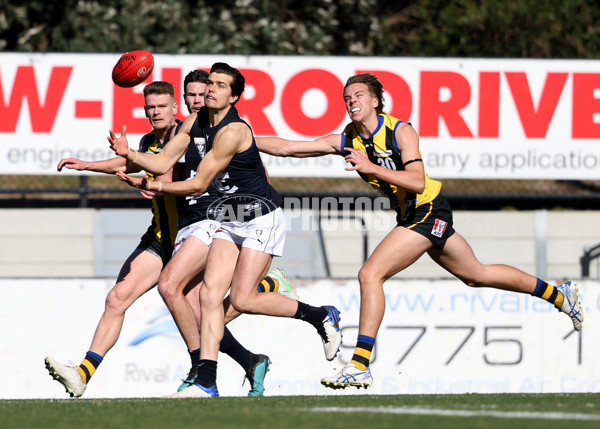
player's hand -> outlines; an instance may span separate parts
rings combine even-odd
[[[141,178],[132,177],[120,171],[115,174],[120,180],[128,184],[133,187],[147,191],[149,191],[149,187],[150,181],[147,175]]]
[[[142,190],[141,189],[140,193],[143,198],[148,199],[150,200],[159,195],[158,193],[154,191]]]
[[[352,164],[352,165],[345,168],[346,171],[358,171],[365,174],[371,174],[374,172],[376,165],[371,162],[363,151],[356,150],[352,148],[344,148],[351,153],[345,157],[345,161]]]
[[[68,169],[72,169],[80,171],[85,169],[85,162],[75,158],[67,158],[60,160],[57,166],[57,171],[59,172],[61,171],[64,166]]]
[[[114,130],[109,130],[109,135],[107,138],[110,144],[110,149],[114,151],[116,155],[126,158],[130,150],[126,136],[126,125],[123,125],[121,136],[117,137],[113,131]]]

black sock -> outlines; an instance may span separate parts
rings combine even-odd
[[[314,325],[321,323],[327,315],[327,310],[323,307],[314,307],[299,301],[298,304],[298,309],[293,318],[303,320]]]
[[[217,367],[217,361],[201,359],[198,365],[198,375],[195,382],[201,385],[206,388],[209,388],[216,385]]]
[[[191,361],[191,366],[194,367],[198,366],[198,365],[200,358],[200,349],[195,349],[197,350],[189,351],[189,353]]]
[[[250,353],[245,347],[241,345],[228,329],[229,328],[225,327],[223,338],[221,342],[219,351],[228,355],[238,363],[245,370],[249,367],[250,363]]]

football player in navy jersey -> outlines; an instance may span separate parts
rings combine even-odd
[[[217,359],[226,313],[236,311],[302,319],[313,325],[322,339],[327,360],[332,360],[340,349],[339,311],[333,306],[314,307],[276,294],[257,294],[256,286],[268,271],[273,256],[281,256],[285,237],[285,220],[281,209],[282,199],[268,181],[250,126],[240,118],[235,107],[245,88],[245,79],[238,70],[224,63],[216,63],[212,65],[205,93],[205,109],[188,117],[171,143],[157,156],[147,156],[128,147],[125,131],[118,138],[111,130],[109,138],[111,148],[119,155],[143,169],[158,174],[167,171],[185,154],[193,138],[204,148],[204,156],[194,176],[186,181],[156,184],[145,178],[134,178],[119,172],[119,177],[131,185],[145,190],[171,194],[184,197],[202,195],[214,184],[220,197],[210,208],[208,213],[219,222],[208,256],[201,296],[201,357],[196,380],[191,386],[177,393],[172,397],[210,397],[219,396],[216,384]],[[223,299],[230,287],[230,305],[224,312]]]
[[[371,386],[373,381],[369,365],[372,350],[385,310],[383,282],[409,266],[426,252],[437,263],[469,286],[486,287],[531,294],[552,303],[556,308],[569,316],[576,330],[581,329],[583,314],[576,283],[569,281],[557,287],[508,265],[484,265],[475,256],[470,246],[453,228],[452,209],[441,192],[441,183],[428,177],[424,169],[417,133],[410,124],[383,113],[383,86],[374,74],[364,73],[349,78],[345,85],[343,95],[347,113],[351,121],[341,134],[333,134],[310,141],[292,141],[276,137],[256,138],[260,151],[277,156],[305,157],[332,154],[343,155],[350,166],[345,169],[357,172],[361,178],[389,199],[397,214],[398,225],[378,245],[359,272],[358,277],[361,293],[361,306],[357,344],[350,362],[337,374],[322,379],[322,385],[336,389],[350,386],[365,387]]]
[[[200,355],[200,342],[198,331],[201,319],[197,309],[199,305],[199,291],[206,263],[206,257],[213,240],[214,233],[220,225],[214,220],[208,218],[207,212],[209,208],[219,197],[217,190],[210,186],[202,195],[177,197],[178,219],[178,232],[175,240],[173,256],[162,272],[158,281],[158,289],[175,320],[188,348],[191,360],[190,372],[178,390],[182,390],[192,384],[196,377]],[[225,327],[223,340],[220,345],[220,351],[229,355],[244,368],[251,385],[249,396],[262,396],[264,391],[263,382],[270,363],[269,357],[263,354],[254,354],[243,347]],[[184,81],[184,98],[189,114],[198,111],[204,104],[204,91],[209,73],[202,70],[194,70],[187,75]],[[189,145],[183,156],[179,158],[174,168],[174,176],[180,180],[192,179],[205,152],[199,142]],[[288,282],[282,270],[275,268],[268,273],[259,286],[260,291],[278,292],[282,295],[297,299],[295,292]],[[239,314],[231,312],[227,321]],[[197,133],[194,127],[192,134]],[[195,300],[194,305],[189,304]]]
[[[173,253],[179,215],[186,216],[185,205],[172,196],[142,191],[145,198],[152,199],[153,216],[151,225],[138,246],[125,262],[121,269],[115,285],[107,296],[105,310],[99,322],[90,347],[82,363],[77,367],[62,365],[50,356],[45,359],[46,366],[52,376],[63,385],[70,397],[80,397],[86,389],[89,381],[106,354],[115,345],[121,331],[125,312],[139,297],[159,283],[159,287],[168,283],[159,282],[161,270],[167,267]],[[181,122],[174,118],[177,111],[173,87],[169,82],[151,82],[144,88],[145,110],[153,131],[141,138],[139,148],[141,152],[158,153],[174,135]],[[221,351],[229,355],[244,368],[251,385],[249,396],[262,396],[264,391],[263,383],[270,361],[266,355],[252,353],[243,347],[226,328]],[[180,291],[180,296],[185,300],[191,314],[190,324],[195,332],[188,345],[192,364],[190,372],[179,388],[187,387],[194,377],[199,357],[199,339],[198,334],[200,314],[198,280],[187,283]],[[114,175],[117,171],[134,172],[141,171],[121,157],[106,160],[90,162],[68,157],[60,161],[57,168],[59,172],[64,168],[82,171],[91,171]],[[203,105],[203,95],[208,72],[196,70],[186,75],[184,99],[189,111],[196,110],[198,105]],[[295,292],[282,271],[276,268],[267,275],[258,288],[265,292],[278,292],[286,296],[295,297]],[[153,180],[170,181],[179,174],[176,168],[160,176]],[[165,288],[160,292],[171,310],[171,299],[178,295]],[[204,269],[206,250],[199,269]]]

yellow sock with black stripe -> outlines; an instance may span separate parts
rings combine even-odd
[[[264,292],[278,292],[278,288],[279,284],[277,280],[278,279],[272,278],[274,277],[266,276],[261,282],[258,286],[258,289],[257,289],[259,293]]]
[[[363,335],[358,335],[356,347],[350,363],[360,370],[366,370],[369,366],[371,354],[374,346],[375,338]]]
[[[554,285],[549,284],[538,278],[537,281],[536,288],[532,295],[538,297],[547,301],[553,304],[557,309],[561,310],[564,300],[564,296],[558,290]]]
[[[88,351],[82,363],[78,366],[78,370],[80,374],[82,380],[84,384],[88,384],[89,381],[95,372],[97,368],[102,361],[103,357],[91,351]]]

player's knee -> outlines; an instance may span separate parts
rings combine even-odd
[[[124,313],[130,305],[127,299],[123,295],[113,288],[108,294],[106,298],[105,305],[105,311],[112,313]]]
[[[362,266],[358,273],[358,279],[361,284],[364,283],[368,282],[368,281],[370,277],[369,269],[365,266]]]
[[[209,286],[205,284],[200,289],[199,295],[200,297],[200,306],[202,310],[207,309],[212,309],[223,305],[223,299],[222,295]]]
[[[169,303],[173,300],[175,295],[175,291],[173,287],[171,287],[171,284],[167,282],[163,281],[159,281],[157,288],[158,288],[159,293],[165,302]]]
[[[252,312],[252,307],[251,303],[247,300],[244,299],[238,295],[233,295],[235,296],[230,296],[231,302],[231,304],[236,311],[243,313],[247,313]]]
[[[381,280],[380,275],[371,267],[368,265],[364,265],[359,271],[358,275],[358,279],[361,285],[368,285],[382,281]]]

